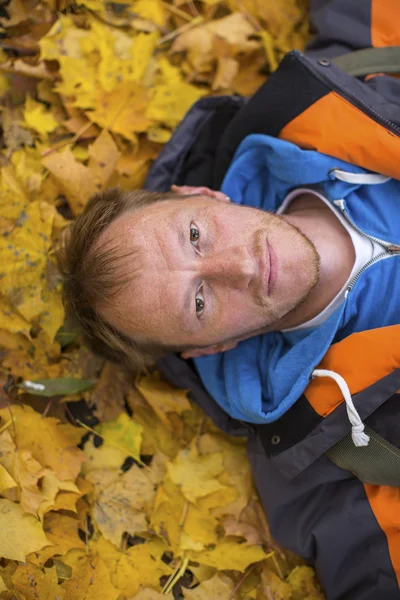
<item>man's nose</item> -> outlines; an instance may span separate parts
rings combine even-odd
[[[243,290],[247,288],[252,280],[258,273],[258,266],[256,258],[250,254],[249,250],[244,246],[234,246],[219,252],[215,252],[199,260],[199,269],[202,278],[215,281]]]

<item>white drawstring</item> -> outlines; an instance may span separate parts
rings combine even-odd
[[[348,417],[352,427],[351,433],[353,442],[355,446],[367,446],[370,438],[364,431],[364,425],[354,405],[348,385],[344,378],[334,371],[322,369],[315,369],[312,374],[313,376],[324,377],[328,377],[332,379],[337,383],[343,395],[346,405]]]
[[[359,184],[374,185],[381,184],[385,183],[392,178],[376,173],[353,173],[349,172],[339,169],[333,169],[329,172],[333,173],[335,178],[350,184]]]

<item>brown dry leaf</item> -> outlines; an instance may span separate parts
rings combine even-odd
[[[232,595],[235,585],[233,581],[226,575],[215,574],[212,578],[202,582],[199,586],[192,590],[189,589],[184,591],[184,596],[185,600],[203,600],[207,599],[218,600],[225,600],[228,598],[234,600],[239,599],[239,594]]]
[[[222,524],[224,528],[226,536],[236,536],[243,537],[249,545],[255,545],[262,544],[264,540],[263,539],[258,529],[252,525],[238,521],[231,515],[229,515],[223,519]]]
[[[125,396],[132,384],[132,377],[121,367],[108,362],[104,366],[102,372],[94,390],[90,395],[88,399],[89,406],[95,406],[94,413],[100,422],[115,420],[125,409]]]
[[[69,147],[58,153],[53,153],[42,159],[42,163],[50,172],[55,178],[62,188],[67,196],[72,210],[75,215],[82,211],[88,199],[97,191],[94,179],[88,167],[84,166],[75,159]]]
[[[119,547],[121,543],[122,535],[126,532],[132,535],[145,531],[148,527],[146,518],[146,514],[149,510],[154,500],[155,494],[154,486],[144,471],[134,464],[129,471],[112,480],[108,486],[104,487],[103,476],[98,482],[93,480],[90,473],[88,477],[89,481],[93,481],[96,501],[93,512],[93,516],[104,537]]]
[[[233,58],[229,57],[223,57],[218,59],[218,64],[216,74],[212,86],[212,90],[224,89],[228,89],[233,87],[233,83],[239,71],[239,64],[237,60]]]
[[[106,188],[120,158],[120,154],[116,145],[112,137],[108,131],[104,129],[93,144],[89,148],[89,161],[88,165],[95,183],[96,190],[100,190]]]
[[[3,107],[1,115],[1,118],[4,141],[8,149],[8,153],[10,154],[21,147],[31,145],[33,142],[33,137],[31,133],[22,127],[18,121],[19,117],[16,109],[11,109],[7,107]]]

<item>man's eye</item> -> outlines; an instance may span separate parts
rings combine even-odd
[[[200,233],[197,227],[192,223],[190,225],[190,242],[196,247],[198,244]]]
[[[199,290],[196,295],[195,299],[196,307],[196,317],[200,317],[204,310],[205,306],[205,304],[203,296],[200,290]]]

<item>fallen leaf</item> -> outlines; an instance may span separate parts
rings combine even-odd
[[[65,591],[59,586],[57,572],[55,567],[49,568],[43,570],[28,561],[25,565],[19,565],[12,578],[15,589],[19,594],[23,594],[28,599],[52,599],[63,600],[65,596]]]
[[[25,107],[24,116],[27,126],[36,131],[41,135],[44,136],[53,131],[59,124],[52,113],[46,109],[44,105],[34,100],[29,96],[28,96],[25,103]]]
[[[192,590],[192,589],[185,590],[185,600],[201,600],[208,598],[214,600],[225,600],[229,598],[235,599],[236,595],[232,596],[235,585],[233,581],[229,577],[216,574],[211,578],[202,582],[199,586]]]
[[[112,479],[110,484],[106,488],[102,480],[95,482],[96,501],[93,514],[98,526],[104,537],[119,547],[121,543],[122,535],[126,532],[132,535],[148,530],[146,514],[150,509],[155,496],[154,486],[142,469],[134,465],[126,473],[120,474],[117,479]],[[90,473],[87,478],[93,482]]]
[[[20,561],[24,562],[27,555],[33,552],[40,550],[51,543],[46,537],[39,522],[31,515],[25,514],[19,505],[9,501],[10,500],[0,498],[0,555],[2,558]]]
[[[235,570],[243,572],[251,563],[260,562],[269,556],[265,553],[260,546],[249,546],[242,544],[238,547],[237,541],[233,539],[225,538],[218,543],[214,548],[200,552],[188,552],[191,560],[222,570]]]
[[[125,456],[132,456],[136,461],[140,461],[140,450],[142,438],[142,426],[132,418],[131,418],[125,413],[121,413],[115,421],[107,422],[100,425],[97,428],[98,433],[103,437],[105,445],[118,449],[125,453]]]
[[[73,446],[67,436],[58,428],[59,420],[52,418],[44,419],[29,406],[13,406],[12,411],[16,435],[15,444],[21,450],[25,448],[31,451],[33,457],[43,466],[52,469],[61,481],[74,481],[78,475],[85,456],[82,451]],[[7,420],[9,415],[8,410],[2,409],[0,413],[3,420]]]
[[[187,397],[187,391],[174,388],[165,381],[159,372],[154,372],[153,374],[142,377],[137,384],[138,389],[153,409],[156,414],[167,428],[171,430],[172,426],[168,418],[168,412],[174,412],[181,414],[186,410],[190,410],[191,406]]]
[[[111,583],[108,570],[100,557],[91,558],[87,556],[76,569],[73,569],[71,578],[65,583],[65,600],[117,600],[120,594]]]

